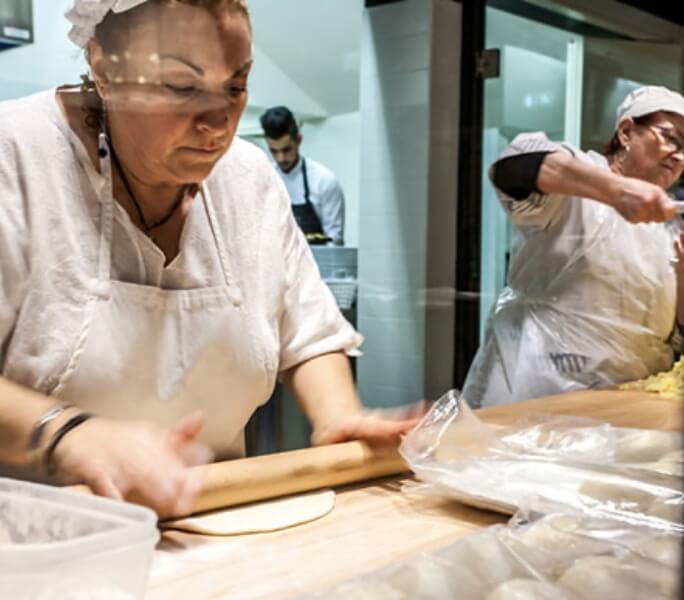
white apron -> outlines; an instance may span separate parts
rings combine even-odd
[[[155,287],[110,280],[114,207],[110,159],[106,139],[100,136],[100,148],[105,155],[100,164],[105,181],[101,199],[102,208],[98,276],[92,283],[92,292],[85,308],[86,316],[76,349],[52,394],[98,416],[109,418],[143,420],[164,427],[197,410],[205,411],[206,422],[200,439],[209,445],[219,457],[230,458],[244,455],[244,427],[255,409],[269,398],[274,382],[266,367],[256,336],[250,329],[240,290],[232,280],[225,246],[207,188],[204,184],[201,193],[225,280],[225,285],[191,290],[165,290]]]

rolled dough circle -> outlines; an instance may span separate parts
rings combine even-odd
[[[164,529],[172,529],[207,535],[224,536],[270,532],[288,528],[316,520],[331,512],[335,504],[335,493],[332,489],[309,493],[224,509],[206,514],[171,521],[161,524]]]

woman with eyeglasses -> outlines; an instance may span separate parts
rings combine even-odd
[[[518,232],[506,284],[490,314],[484,341],[470,369],[464,388],[465,397],[474,406],[491,406],[579,389],[604,387],[645,377],[671,367],[674,352],[681,352],[684,323],[684,239],[673,220],[678,206],[666,193],[684,171],[684,97],[663,87],[645,86],[629,94],[618,108],[615,132],[604,155],[553,142],[540,133],[518,135],[489,173],[503,206]]]
[[[245,105],[252,59],[250,22],[245,0],[76,0],[69,14],[72,41],[86,50],[91,75],[80,86],[66,87],[0,105],[0,462],[36,469],[63,482],[85,482],[98,494],[142,502],[165,515],[185,513],[199,487],[188,467],[208,459],[208,451],[224,459],[244,454],[243,429],[254,410],[269,399],[278,375],[292,391],[312,424],[314,444],[353,439],[394,443],[416,420],[387,420],[362,411],[347,359],[362,341],[339,311],[294,220],[285,188],[262,151],[234,136]]]

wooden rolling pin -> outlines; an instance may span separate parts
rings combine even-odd
[[[408,472],[409,468],[395,449],[375,449],[362,442],[356,441],[298,450],[205,465],[196,468],[202,472],[204,484],[192,507],[193,513],[262,500],[326,487],[330,487]]]
[[[323,488],[336,486],[409,472],[409,468],[395,449],[374,448],[362,442],[356,441],[246,458],[194,467],[201,472],[203,484],[200,492],[192,505],[191,514]],[[74,485],[75,490],[88,492],[87,487]]]

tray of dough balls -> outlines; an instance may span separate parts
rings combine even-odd
[[[451,598],[457,600],[580,600],[588,599],[655,600],[675,597],[679,574],[680,535],[672,532],[665,532],[645,526],[635,526],[616,519],[582,513],[555,513],[549,504],[543,514],[527,508],[517,514],[508,525],[497,525],[481,530],[437,551],[416,555],[405,561],[342,583],[331,590],[306,598],[332,600],[353,598],[357,600],[422,600]]]
[[[435,403],[416,428],[404,438],[400,450],[419,481],[406,486],[407,491],[451,497],[467,504],[512,515],[531,498],[538,497],[555,505],[621,519],[662,529],[681,531],[683,496],[681,491],[683,460],[680,433],[620,428],[595,420],[561,416],[531,416],[508,428],[494,428],[480,421],[456,391],[450,391]]]

